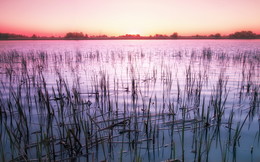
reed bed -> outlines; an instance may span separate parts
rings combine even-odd
[[[253,160],[259,159],[259,142],[260,136],[259,132],[260,82],[260,51],[238,51],[232,54],[216,51],[208,47],[200,50],[168,52],[164,51],[150,52],[140,49],[129,51],[118,50],[102,51],[84,51],[53,53],[42,51],[21,52],[16,50],[1,51],[0,58],[0,139],[0,155],[1,161],[139,161],[232,161],[249,157]]]

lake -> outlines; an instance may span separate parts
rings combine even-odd
[[[83,40],[77,41],[59,40],[43,41],[0,41],[0,126],[1,130],[0,157],[2,161],[10,160],[19,161],[41,160],[112,161],[231,161],[260,161],[260,111],[260,40]]]

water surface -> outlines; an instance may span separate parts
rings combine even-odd
[[[31,159],[44,158],[55,159],[77,158],[81,160],[135,161],[139,160],[148,161],[163,161],[169,159],[213,161],[233,160],[242,161],[249,159],[256,161],[260,159],[259,137],[259,121],[260,49],[260,40],[121,40],[49,41],[0,41],[0,76],[1,130],[1,155],[8,159],[19,157]],[[25,148],[26,152],[19,151],[19,147]],[[16,138],[20,139],[12,142]]]

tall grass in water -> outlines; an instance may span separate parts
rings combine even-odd
[[[42,51],[24,53],[17,51],[3,51],[0,55],[0,82],[0,120],[1,126],[0,139],[0,155],[2,161],[57,161],[61,160],[110,161],[210,161],[215,159],[225,161],[235,160],[240,156],[236,153],[240,146],[240,140],[246,132],[245,128],[246,124],[250,130],[255,129],[256,120],[259,120],[259,66],[260,56],[259,51],[245,51],[230,55],[222,52],[218,53],[210,48],[205,48],[200,51],[179,51],[172,53],[162,52],[158,54],[145,52],[141,50],[122,52],[124,51],[114,51],[103,53],[99,50],[86,52],[81,51],[60,53],[49,53]],[[241,149],[249,149],[248,154],[254,154],[259,147],[254,145],[253,149],[241,146]],[[235,64],[240,75],[235,76],[229,74]]]

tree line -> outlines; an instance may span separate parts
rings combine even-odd
[[[57,40],[63,39],[68,40],[73,39],[71,40],[75,40],[102,39],[260,39],[260,35],[256,35],[258,34],[251,32],[253,31],[239,31],[241,32],[236,32],[231,34],[222,36],[220,33],[213,34],[209,35],[201,35],[185,36],[181,36],[176,32],[175,32],[170,35],[157,34],[148,36],[142,36],[138,34],[128,34],[117,36],[97,35],[92,35],[90,36],[81,32],[70,32],[66,33],[64,37],[40,37],[35,34],[34,33],[31,37],[27,36],[15,34],[4,33],[0,33],[0,40],[10,40],[19,39],[23,40],[30,39],[34,39],[38,40],[43,39],[59,39]]]

